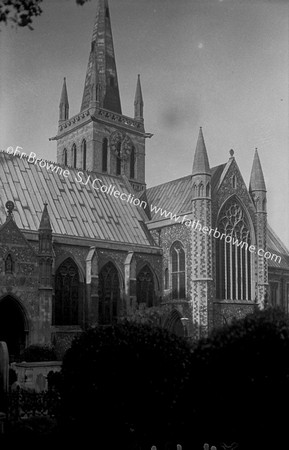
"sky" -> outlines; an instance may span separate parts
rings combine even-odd
[[[199,127],[202,126],[211,167],[228,161],[230,148],[234,149],[236,161],[248,187],[254,151],[258,147],[268,192],[268,222],[289,248],[289,200],[288,92],[289,0],[109,0],[123,115],[132,116],[137,74],[141,74],[146,132],[154,134],[152,138],[146,140],[146,180],[148,187],[190,174]],[[0,149],[19,146],[28,154],[32,151],[39,157],[56,161],[56,142],[48,140],[57,133],[60,94],[64,77],[66,77],[71,116],[79,113],[82,97],[96,7],[96,0],[92,0],[83,6],[77,6],[74,0],[43,0],[43,15],[34,20],[34,30],[3,27],[0,36]]]

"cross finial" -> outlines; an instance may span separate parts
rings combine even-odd
[[[6,208],[8,212],[7,215],[7,219],[9,219],[13,217],[14,203],[11,201],[7,201],[5,205]]]

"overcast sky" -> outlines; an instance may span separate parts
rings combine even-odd
[[[109,0],[123,113],[132,117],[137,74],[140,73],[145,106],[145,130],[155,135],[147,140],[146,157],[147,185],[151,186],[190,174],[199,127],[202,125],[211,167],[226,162],[231,148],[235,150],[235,156],[247,186],[249,181],[254,149],[258,148],[268,190],[268,220],[275,230],[289,248],[289,167],[288,132],[288,27],[289,5],[288,0]],[[4,28],[0,34],[1,69],[0,78],[0,148],[5,149],[9,146],[21,146],[27,154],[33,151],[40,157],[56,160],[56,143],[47,140],[57,133],[58,109],[63,77],[66,76],[71,115],[77,114],[80,108],[96,7],[95,0],[81,7],[76,5],[74,0],[43,0],[43,15],[34,21],[34,30]]]

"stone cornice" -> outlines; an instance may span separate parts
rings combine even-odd
[[[86,123],[92,121],[99,121],[105,123],[109,122],[111,124],[130,132],[141,135],[145,134],[144,126],[143,122],[130,118],[126,116],[97,107],[98,108],[92,108],[85,110],[78,114],[72,117],[65,121],[59,123],[57,136],[54,137],[53,140],[57,140],[61,138],[72,131],[82,126]]]

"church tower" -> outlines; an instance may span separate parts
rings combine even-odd
[[[200,128],[197,144],[194,157],[192,176],[192,209],[193,219],[195,223],[192,232],[192,276],[191,280],[192,290],[192,310],[194,329],[194,338],[198,339],[206,336],[211,327],[213,318],[212,291],[212,236],[202,231],[207,226],[207,233],[211,226],[212,221],[211,200],[211,173],[202,128]]]
[[[140,80],[138,75],[134,106],[134,118],[126,117],[122,113],[115,57],[108,0],[98,0],[96,17],[93,30],[88,64],[86,74],[80,113],[69,118],[68,114],[69,110],[67,91],[65,79],[61,96],[58,135],[53,139],[57,140],[57,162],[74,168],[119,176],[124,175],[128,178],[135,191],[143,191],[145,187],[145,133],[143,115],[143,101]]]
[[[249,192],[255,205],[256,235],[256,246],[260,249],[266,250],[267,222],[266,191],[266,187],[263,173],[257,149],[255,151],[249,186]],[[263,256],[257,255],[257,273],[256,300],[258,305],[262,310],[265,306],[268,293],[268,264],[267,259]]]

